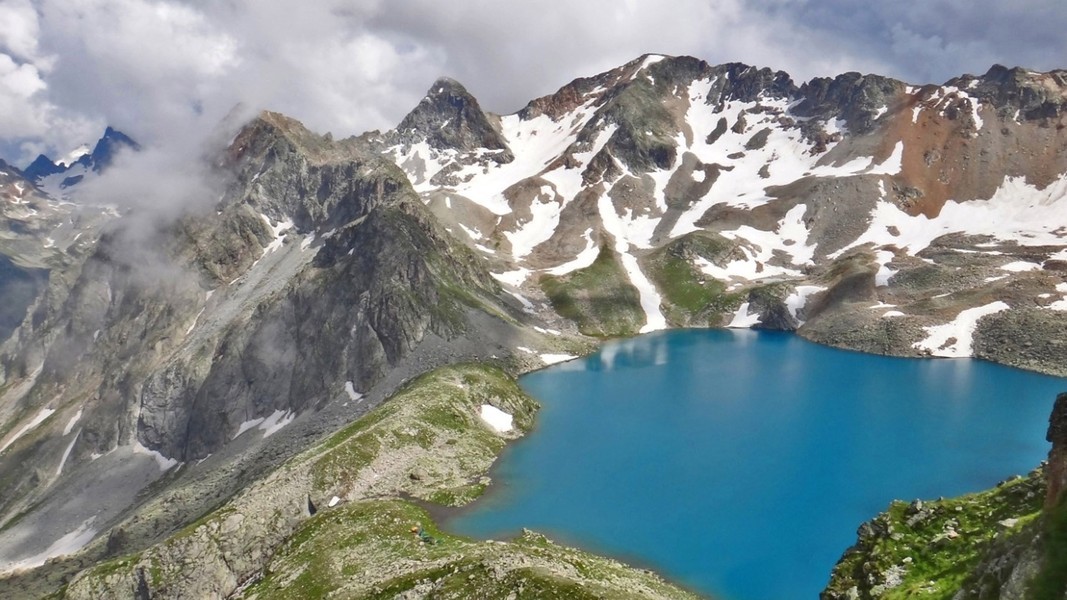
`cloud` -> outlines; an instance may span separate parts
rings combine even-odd
[[[21,164],[43,147],[61,155],[80,142],[92,142],[106,123],[117,126],[148,146],[194,147],[236,103],[288,113],[313,129],[341,136],[394,126],[440,74],[459,78],[491,111],[510,112],[578,77],[594,75],[646,52],[694,55],[714,63],[736,61],[786,70],[799,80],[851,70],[882,73],[916,83],[939,82],[965,72],[983,72],[994,62],[1051,70],[1067,55],[1067,6],[1057,0],[1022,0],[1022,5],[982,0],[906,0],[894,3],[868,3],[851,0],[610,0],[567,3],[540,1],[457,0],[447,3],[428,0],[307,0],[299,5],[251,0],[200,2],[173,0],[4,0],[0,7],[0,154]]]
[[[40,34],[40,29],[36,10],[29,0],[6,0],[0,6],[0,22],[5,23],[5,27],[0,30],[0,49],[10,56],[23,60],[42,60],[38,54],[38,38]]]

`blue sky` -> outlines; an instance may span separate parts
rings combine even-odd
[[[186,2],[175,0],[0,0],[0,157],[22,166],[40,151],[58,155],[98,137],[106,124],[113,124],[149,146],[194,147],[236,103],[281,111],[304,121],[310,128],[340,136],[394,126],[440,74],[461,80],[489,110],[506,114],[578,77],[596,74],[647,52],[694,55],[714,63],[734,61],[785,70],[798,81],[852,70],[893,76],[912,83],[939,83],[962,73],[981,73],[994,63],[1045,70],[1067,66],[1067,4],[1059,0],[900,0],[896,2],[863,2],[856,0],[588,0],[584,2],[441,0],[308,0],[298,4],[249,0]]]

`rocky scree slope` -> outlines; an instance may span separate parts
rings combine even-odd
[[[173,223],[127,218],[114,221],[85,255],[72,258],[72,267],[49,276],[48,285],[1,353],[4,422],[0,432],[0,544],[6,569],[31,567],[77,547],[130,516],[126,508],[140,506],[149,513],[133,532],[94,556],[141,547],[198,516],[268,467],[337,425],[356,418],[406,378],[438,364],[504,353],[513,336],[536,348],[543,335],[518,332],[517,301],[504,297],[477,257],[442,230],[411,189],[404,173],[354,139],[333,142],[280,115],[266,112],[242,128],[218,164],[226,185],[211,217],[193,212]],[[165,510],[154,510],[151,495],[175,489]],[[211,478],[219,489],[203,490],[197,484]],[[166,472],[168,477],[156,487],[144,487]],[[200,470],[199,462],[221,455]],[[267,445],[268,435],[284,439]]]
[[[1062,71],[1044,73],[995,66],[982,76],[965,75],[940,85],[913,86],[884,77],[852,73],[795,84],[786,73],[736,64],[713,66],[693,58],[647,55],[609,72],[576,81],[508,116],[489,114],[457,82],[441,79],[395,131],[367,136],[402,167],[429,208],[489,266],[502,285],[534,313],[563,316],[591,335],[623,335],[666,327],[719,325],[792,330],[821,343],[892,355],[977,356],[1043,372],[1065,373],[1065,203],[1067,78]]]

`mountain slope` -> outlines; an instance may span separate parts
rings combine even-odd
[[[449,147],[430,128],[406,127],[376,140],[407,173],[428,206],[492,265],[496,278],[540,312],[550,314],[551,279],[591,266],[605,244],[614,250],[639,298],[630,304],[644,314],[643,322],[614,334],[692,323],[690,315],[713,305],[681,307],[668,291],[679,278],[693,285],[691,297],[714,298],[716,315],[703,314],[697,322],[793,329],[819,342],[899,355],[976,356],[1061,374],[1066,357],[1058,346],[1040,345],[1044,330],[1062,330],[1063,200],[1066,140],[1061,130],[1067,88],[1062,72],[1039,73],[996,66],[981,77],[965,76],[938,86],[915,87],[888,78],[851,73],[797,85],[784,73],[737,64],[712,66],[693,58],[648,55],[597,77],[577,80],[513,115],[470,117],[497,129],[491,145],[473,148],[471,135]],[[657,251],[693,232],[716,234],[728,246],[711,258],[691,254],[667,267]],[[989,338],[1018,320],[1013,311],[1026,311],[1025,336],[1040,349],[999,352]],[[411,115],[421,115],[436,102],[434,90]],[[430,123],[423,115],[405,121]]]

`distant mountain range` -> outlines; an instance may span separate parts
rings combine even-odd
[[[66,189],[78,184],[89,174],[98,174],[110,165],[119,151],[126,150],[138,151],[140,147],[136,142],[120,131],[107,127],[103,136],[90,151],[86,145],[77,149],[63,162],[55,162],[44,154],[40,155],[21,172],[24,177],[56,199],[64,195]]]

